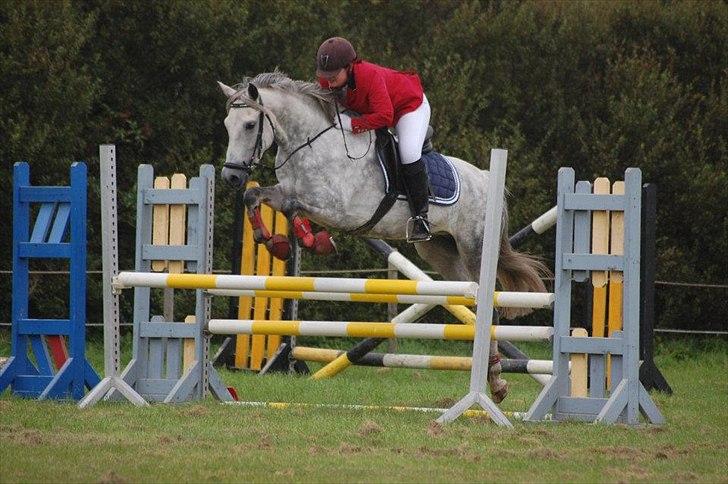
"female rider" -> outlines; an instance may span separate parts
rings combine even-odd
[[[385,127],[393,127],[398,138],[402,171],[412,216],[407,224],[407,242],[422,242],[431,239],[429,223],[427,218],[429,189],[428,178],[422,157],[422,148],[429,124],[430,107],[417,74],[398,71],[359,59],[351,43],[342,37],[333,37],[321,43],[316,56],[316,73],[321,87],[339,91],[345,107],[362,115],[356,118],[340,113],[341,128],[356,134]]]

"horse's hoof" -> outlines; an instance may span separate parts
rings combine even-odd
[[[278,234],[274,234],[271,238],[266,241],[265,242],[266,247],[271,254],[276,258],[282,260],[288,260],[291,254],[291,247],[288,238],[282,235]]]
[[[507,396],[509,387],[508,383],[504,380],[500,380],[502,383],[497,390],[491,390],[492,401],[497,404],[502,402]]]

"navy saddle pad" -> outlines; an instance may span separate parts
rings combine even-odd
[[[434,151],[429,152],[423,153],[422,158],[425,164],[429,180],[431,191],[429,199],[431,204],[447,206],[456,203],[460,194],[460,179],[456,170],[452,163],[441,154]],[[384,162],[380,158],[378,159],[385,181],[385,192],[389,191],[391,181],[387,173]],[[406,200],[406,195],[402,193],[397,197],[401,200]]]

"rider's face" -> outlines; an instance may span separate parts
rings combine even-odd
[[[325,77],[325,79],[328,83],[330,89],[337,89],[343,87],[346,83],[348,79],[348,73],[346,68],[342,68],[336,73],[330,76]]]

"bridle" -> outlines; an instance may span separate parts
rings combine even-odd
[[[276,129],[269,115],[260,109],[258,120],[258,130],[254,149],[250,159],[240,164],[227,162],[223,164],[224,168],[239,170],[244,171],[248,177],[251,174],[254,168],[259,165],[263,155],[262,142],[264,123],[264,119],[267,120],[273,133],[274,143],[276,138]],[[255,107],[242,101],[234,101],[229,104],[228,109],[243,108],[255,108]],[[262,98],[259,98],[259,104],[263,106]]]
[[[269,115],[263,109],[259,109],[258,130],[255,145],[250,159],[241,164],[225,162],[222,167],[226,168],[243,171],[248,177],[255,168],[262,168],[274,172],[286,164],[297,152],[306,147],[312,148],[312,143],[331,129],[336,128],[336,124],[331,124],[312,137],[307,137],[307,141],[296,148],[288,155],[284,161],[279,164],[272,167],[264,167],[261,163],[263,153],[262,142],[264,119],[268,121],[272,131],[274,140],[271,146],[275,145],[277,137],[275,126]],[[371,148],[372,143],[371,132],[369,134],[369,144],[365,153],[359,157],[353,157],[350,155],[344,134],[344,129],[341,128],[345,148],[347,156],[350,160],[355,161],[363,158],[367,155]],[[245,108],[251,108],[256,109],[256,106],[247,103],[243,101],[233,101],[228,105],[228,109]],[[337,103],[336,106],[336,114],[339,121],[339,126],[341,126],[341,119]],[[256,102],[262,107],[264,106],[262,98],[259,94]]]

